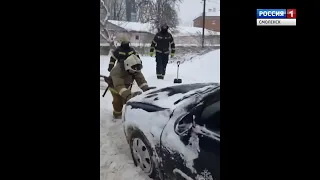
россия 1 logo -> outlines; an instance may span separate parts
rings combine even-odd
[[[296,9],[257,9],[257,26],[296,26]]]

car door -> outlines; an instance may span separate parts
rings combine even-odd
[[[198,155],[198,150],[191,144],[189,142],[191,138],[191,129],[193,125],[193,118],[195,114],[200,114],[201,105],[200,104],[189,112],[176,119],[171,119],[164,129],[161,138],[161,152],[163,172],[165,179],[176,180],[183,180],[187,179],[190,180],[191,176],[192,178],[196,172],[196,170],[193,166],[193,161]]]
[[[161,151],[163,171],[167,179],[178,180],[208,180],[214,179],[219,180],[220,178],[220,91],[219,91],[208,96],[193,108],[190,112],[179,119],[171,120],[165,128],[161,137],[162,146]]]
[[[207,101],[203,110],[200,116],[195,119],[195,126],[192,130],[194,136],[198,138],[199,146],[200,152],[199,150],[199,155],[194,161],[194,167],[197,171],[196,180],[220,180],[220,101],[213,102],[212,100]]]

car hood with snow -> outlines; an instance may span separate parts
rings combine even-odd
[[[204,94],[204,92],[209,91],[216,88],[220,86],[219,83],[195,83],[193,84],[186,84],[173,86],[154,90],[146,92],[130,100],[127,104],[133,107],[140,108],[152,112],[160,110],[169,109],[173,110],[174,108],[182,102],[188,99],[192,96]]]

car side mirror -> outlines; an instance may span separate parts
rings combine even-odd
[[[195,121],[196,117],[198,117],[201,112],[203,107],[203,103],[199,103],[199,104],[191,109],[188,114],[178,120],[175,124],[174,129],[177,135],[182,136],[186,135],[192,128],[193,127],[195,127]]]
[[[177,122],[175,125],[175,131],[179,136],[183,136],[184,135],[192,129],[194,122],[194,118],[192,114],[189,114],[185,116],[179,120]]]

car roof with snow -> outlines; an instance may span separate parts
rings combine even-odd
[[[129,101],[128,105],[136,104],[138,103],[146,105],[150,105],[161,108],[166,109],[173,109],[182,102],[187,99],[197,94],[198,95],[204,94],[206,92],[211,92],[215,89],[216,89],[221,86],[220,85],[219,83],[196,83],[192,84],[187,84],[167,87],[150,91],[148,91],[139,96],[137,96]]]

